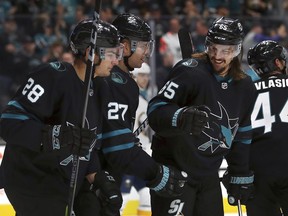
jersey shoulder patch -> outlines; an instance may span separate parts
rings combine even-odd
[[[57,71],[62,72],[66,71],[67,68],[66,67],[64,63],[57,61],[55,62],[50,62],[49,65],[54,69]]]
[[[199,70],[199,66],[202,64],[199,61],[199,60],[192,58],[188,58],[180,61],[173,67],[170,73],[169,79],[170,78],[172,78],[174,76],[179,76],[181,73],[181,76],[189,74],[198,74],[192,72],[198,72]]]
[[[127,80],[125,76],[123,76],[121,72],[111,72],[111,76],[110,74],[111,77],[110,77],[113,82],[120,84],[126,84],[127,82]]]
[[[198,65],[198,60],[194,59],[195,58],[191,58],[189,59],[184,59],[181,64],[187,67],[197,67]]]

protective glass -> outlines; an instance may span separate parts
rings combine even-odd
[[[224,45],[211,43],[207,43],[209,44],[206,44],[205,51],[209,56],[216,56],[222,58],[220,57],[227,58],[232,57],[232,58],[237,56],[240,54],[241,48],[241,44],[235,45]]]
[[[119,45],[121,46],[110,48],[100,48],[100,58],[103,60],[108,60],[112,61],[119,60],[119,61],[123,59],[123,55],[124,45],[122,44]]]
[[[283,49],[280,56],[282,57],[282,58],[285,62],[285,71],[287,75],[288,73],[288,53],[286,49],[286,48],[283,47]]]
[[[134,52],[141,54],[146,53],[144,54],[148,57],[151,57],[153,53],[155,45],[155,41],[154,40],[146,41],[138,41],[132,40],[131,43],[131,50]]]

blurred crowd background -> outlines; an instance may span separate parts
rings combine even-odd
[[[239,19],[242,23],[245,31],[243,65],[243,69],[249,73],[249,69],[246,60],[246,54],[249,48],[258,42],[268,39],[276,40],[284,46],[288,47],[287,25],[288,15],[288,0],[102,0],[100,18],[110,23],[120,13],[128,12],[138,15],[146,20],[151,26],[156,44],[153,56],[148,62],[151,68],[151,79],[149,84],[150,92],[150,97],[154,96],[164,83],[169,71],[175,63],[181,59],[181,52],[177,34],[180,27],[184,27],[191,31],[196,51],[203,51],[206,33],[212,21],[219,16],[227,16]],[[93,16],[94,4],[95,0],[0,0],[0,106],[1,110],[23,81],[32,68],[44,62],[59,60],[74,62],[68,44],[68,37],[75,24],[85,18]]]

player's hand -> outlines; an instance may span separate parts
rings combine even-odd
[[[194,135],[200,135],[203,130],[205,126],[209,120],[210,109],[206,106],[204,105],[200,105],[202,106],[190,106],[185,108],[179,113],[177,121],[177,124],[179,128],[188,133]]]
[[[101,171],[96,173],[94,181],[92,190],[95,191],[101,202],[102,209],[101,210],[101,215],[104,216],[114,216],[119,215],[119,211],[121,207],[123,202],[121,193],[120,188],[116,183],[115,179],[106,171]]]
[[[232,176],[226,171],[223,176],[222,182],[225,187],[227,191],[228,197],[228,203],[233,206],[237,205],[239,203],[236,201],[240,200],[241,204],[246,204],[247,200],[253,198],[254,192],[254,187],[253,183],[254,179],[254,175],[251,171],[248,175],[234,175]]]
[[[89,152],[90,146],[91,148],[92,143],[96,141],[96,136],[95,132],[85,128],[80,128],[76,126],[56,125],[46,125],[42,132],[42,140],[44,152],[45,151],[59,150],[61,148],[69,148],[72,154],[80,156],[86,156]]]
[[[170,166],[160,165],[159,168],[158,172],[154,180],[151,181],[147,183],[147,187],[154,191],[159,195],[165,197],[170,197],[179,196],[183,194],[184,190],[184,186],[187,181],[188,176],[186,172],[182,171],[180,171]]]

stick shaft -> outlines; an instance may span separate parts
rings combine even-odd
[[[182,57],[183,59],[187,58],[191,58],[191,55],[194,51],[194,45],[192,40],[192,36],[190,32],[185,28],[181,28],[178,33],[178,35]]]
[[[148,120],[148,118],[146,118],[134,132],[133,132],[135,136],[137,136],[149,125]]]
[[[239,216],[243,216],[242,211],[240,199],[237,200],[237,204],[238,212]]]
[[[101,4],[101,0],[95,0],[95,9],[93,17],[93,22],[91,34],[90,45],[90,49],[88,59],[86,65],[86,70],[84,82],[84,91],[84,100],[82,118],[82,128],[86,127],[85,126],[85,122],[88,103],[90,86],[91,86],[91,81],[93,74],[93,66],[95,55],[96,44],[97,36],[97,27],[99,19],[99,15]],[[73,155],[72,169],[72,173],[71,175],[69,192],[68,207],[68,216],[72,216],[74,201],[76,192],[77,182],[79,167],[80,159],[79,161],[79,156],[75,155]]]

